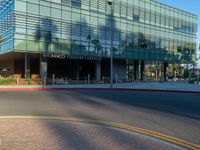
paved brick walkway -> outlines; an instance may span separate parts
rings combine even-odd
[[[149,137],[135,133],[132,133],[127,131],[103,126],[82,123],[63,121],[33,120],[25,119],[27,120],[17,119],[12,120],[8,119],[0,119],[0,149],[3,150],[58,150],[64,150],[68,149],[73,150],[133,150],[156,150],[154,149],[162,150],[176,150],[181,149],[180,147]]]

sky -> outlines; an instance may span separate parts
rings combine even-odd
[[[187,11],[194,14],[198,15],[198,27],[197,42],[199,46],[200,42],[200,0],[156,0],[162,3],[164,3],[171,6]]]

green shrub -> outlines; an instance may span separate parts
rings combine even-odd
[[[32,85],[33,83],[32,84],[32,79],[30,78],[26,78],[26,80],[28,84],[28,85]]]
[[[0,77],[0,85],[8,85],[14,83],[15,83],[15,81],[12,77],[4,78]]]

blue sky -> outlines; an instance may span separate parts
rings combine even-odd
[[[195,14],[198,15],[198,35],[197,35],[198,37],[197,42],[200,43],[200,0],[156,0],[158,1],[174,7],[190,12]]]

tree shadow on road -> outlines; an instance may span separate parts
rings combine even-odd
[[[112,107],[112,102],[129,106],[130,107],[139,107],[152,110],[169,113],[172,114],[190,118],[200,120],[200,106],[199,95],[195,94],[186,94],[180,93],[182,94],[176,93],[147,92],[121,91],[107,91],[97,90],[98,91],[91,90],[77,91],[79,90],[75,91],[71,91],[66,93],[66,91],[58,92],[62,95],[65,96],[65,94],[70,94],[68,93],[75,95],[79,97],[77,100],[84,102],[82,103],[87,103],[93,107],[94,105],[104,108],[102,107],[107,107],[108,109]],[[59,101],[61,100],[56,99]]]

